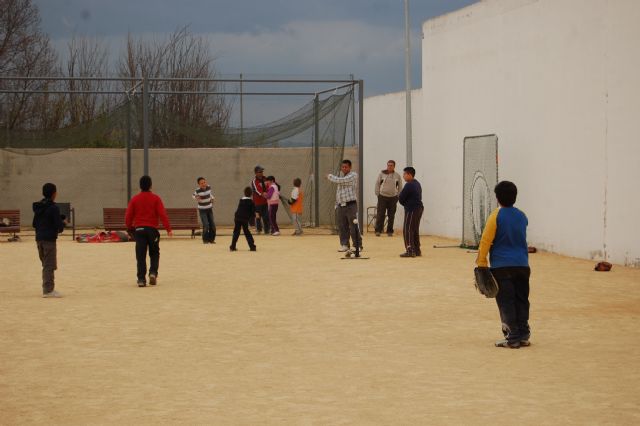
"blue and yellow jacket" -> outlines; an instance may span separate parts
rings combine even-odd
[[[476,262],[478,266],[488,266],[487,257],[488,253],[491,267],[491,268],[514,267],[528,267],[528,248],[526,238],[526,229],[528,224],[528,220],[525,214],[515,207],[499,207],[492,212],[488,218],[482,236]]]

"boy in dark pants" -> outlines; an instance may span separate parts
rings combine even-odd
[[[57,268],[57,235],[63,231],[65,224],[65,220],[61,215],[58,207],[55,201],[57,194],[57,187],[52,183],[47,183],[42,187],[43,200],[33,203],[34,218],[32,224],[36,231],[36,241],[39,255],[42,265],[42,286],[44,298],[59,298],[63,295],[55,290],[54,272]]]
[[[517,186],[510,181],[502,181],[495,186],[495,193],[500,207],[493,211],[487,219],[480,243],[476,265],[487,268],[487,253],[490,257],[491,271],[499,284],[499,291],[496,298],[502,324],[502,329],[505,339],[495,342],[496,347],[506,347],[515,349],[530,345],[529,310],[529,284],[530,270],[528,260],[528,248],[526,240],[526,231],[528,220],[525,214],[513,206],[517,196]]]
[[[256,248],[253,237],[249,229],[249,221],[256,213],[255,207],[251,198],[252,192],[252,188],[247,186],[244,190],[244,196],[240,199],[239,204],[234,216],[234,227],[232,241],[230,247],[230,251],[237,251],[236,245],[239,238],[241,227],[251,251],[256,251]]]
[[[403,227],[403,233],[405,248],[405,253],[401,254],[400,257],[407,258],[421,256],[421,247],[419,233],[419,227],[421,218],[424,210],[422,200],[422,191],[420,183],[415,178],[415,169],[412,167],[406,167],[403,171],[403,177],[406,183],[399,195],[399,202],[404,207],[405,213]]]
[[[134,230],[136,245],[137,275],[137,286],[142,287],[146,286],[146,274],[147,270],[146,257],[148,248],[150,258],[149,277],[149,285],[156,285],[159,265],[159,245],[160,235],[156,227],[161,219],[169,237],[174,236],[162,201],[158,195],[151,193],[152,182],[151,178],[145,175],[140,178],[140,186],[141,192],[131,199],[127,208],[125,219],[127,229]]]

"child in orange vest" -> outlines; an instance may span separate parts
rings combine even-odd
[[[303,234],[301,223],[301,219],[303,208],[303,193],[300,187],[301,185],[301,178],[296,178],[293,182],[294,187],[292,191],[290,200],[288,201],[292,215],[292,219],[295,230],[293,234],[295,236],[299,236]]]

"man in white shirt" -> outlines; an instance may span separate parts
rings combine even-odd
[[[351,236],[354,248],[362,245],[361,238],[357,224],[357,215],[358,211],[356,194],[357,189],[358,175],[351,170],[352,164],[350,160],[346,159],[342,161],[341,168],[342,176],[338,176],[331,174],[327,175],[328,180],[337,184],[336,197],[336,219],[339,230],[339,234],[341,247],[338,251],[345,252],[349,250],[349,237]]]

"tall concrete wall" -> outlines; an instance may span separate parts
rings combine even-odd
[[[414,163],[422,177],[426,208],[422,231],[432,234],[461,238],[463,138],[467,136],[496,133],[499,139],[499,178],[516,182],[520,192],[517,205],[527,212],[530,223],[528,236],[530,244],[559,253],[584,258],[607,258],[617,263],[640,266],[640,197],[636,196],[640,173],[640,145],[637,121],[640,114],[640,86],[636,75],[640,65],[640,25],[640,2],[633,0],[487,0],[424,23],[422,52],[423,70],[422,108],[414,113],[413,122],[422,126],[414,132]],[[401,153],[404,149],[404,95],[399,93],[365,100],[365,110],[371,112],[365,124],[365,154],[383,149]],[[386,159],[382,155],[374,161],[382,165]],[[395,149],[388,146],[389,140],[396,140]],[[380,121],[388,128],[380,134]],[[366,160],[366,168],[374,167]]]
[[[396,160],[396,170],[402,177],[402,169],[407,166],[406,155],[406,97],[405,92],[401,92],[366,98],[364,104],[364,162],[365,166],[363,174],[364,182],[364,206],[375,206],[377,202],[374,186],[378,175],[386,166],[388,160]],[[413,90],[411,94],[412,106],[412,134],[415,146],[422,137],[422,90]],[[423,159],[413,155],[416,171],[416,177],[421,183],[426,177],[426,170],[421,166]],[[396,210],[395,228],[401,231],[404,213],[401,207]],[[430,219],[426,212],[423,217],[421,230],[425,231],[424,225]],[[430,210],[430,206],[425,205],[425,210]]]
[[[76,211],[77,224],[81,226],[102,227],[102,207],[127,207],[126,154],[124,150],[112,149],[70,149],[62,151],[30,150],[23,153],[0,150],[0,209],[20,209],[22,225],[30,225],[33,216],[31,204],[41,198],[41,189],[44,182],[53,182],[58,186],[58,202],[71,202]],[[214,213],[217,224],[228,225],[233,224],[233,214],[244,187],[250,185],[255,164],[263,165],[266,175],[274,175],[282,187],[282,193],[287,197],[291,192],[293,178],[300,177],[303,181],[303,187],[311,189],[311,150],[307,148],[237,149],[167,149],[151,150],[149,157],[149,172],[153,180],[153,190],[163,198],[166,207],[185,207],[196,206],[191,196],[196,186],[196,178],[201,175],[207,178],[214,191],[216,198]],[[322,148],[320,154],[320,175],[324,177],[329,172],[339,170],[339,160],[334,161],[334,149]],[[132,153],[132,194],[138,193],[138,181],[143,169],[143,152],[135,149]],[[332,207],[335,199],[335,187],[323,178],[320,184],[321,205]],[[353,161],[355,170],[359,170],[357,150],[353,148],[346,148],[343,156]],[[305,218],[309,218],[312,197],[307,197]],[[288,217],[283,210],[278,215],[280,223],[288,223]]]

